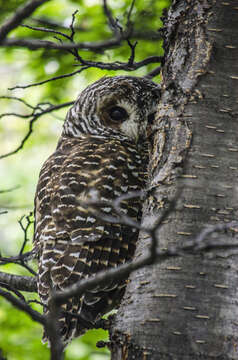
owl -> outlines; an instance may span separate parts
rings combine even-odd
[[[101,202],[100,211],[102,215],[115,215],[110,202],[125,194],[145,188],[148,159],[148,139],[157,104],[160,97],[160,87],[149,79],[127,76],[118,76],[114,77],[104,77],[87,87],[79,96],[67,114],[62,133],[55,151],[44,164],[41,170],[35,198],[35,215],[34,252],[38,259],[38,292],[46,314],[52,290],[62,291],[71,285],[109,268],[113,268],[132,260],[138,235],[138,229],[119,223],[110,223],[95,215],[93,207],[84,206],[91,198],[92,190]],[[66,344],[73,338],[81,335],[106,313],[117,307],[125,291],[126,279],[118,281],[111,281],[98,286],[80,296],[75,296],[62,305],[60,312],[59,325],[62,341]],[[140,222],[142,204],[140,198],[133,197],[121,202],[121,212]],[[47,341],[47,333],[43,336]]]

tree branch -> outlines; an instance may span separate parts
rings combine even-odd
[[[22,300],[17,298],[10,293],[6,291],[5,291],[0,288],[0,296],[2,296],[7,300],[14,306],[19,309],[28,314],[32,319],[33,320],[42,324],[42,325],[46,325],[46,321],[44,316],[39,313],[31,308],[27,303]]]
[[[80,68],[82,69],[77,70],[77,71],[62,75],[54,77],[35,83],[34,83],[27,85],[18,85],[14,87],[7,89],[10,90],[21,89],[25,89],[30,87],[42,85],[49,82],[62,79],[73,76],[80,73],[86,69],[90,67],[88,66],[84,66]],[[26,117],[26,115],[21,115],[22,118],[22,116]]]
[[[39,82],[26,85],[18,85],[8,89],[10,90],[21,89],[25,89],[30,87],[37,86],[53,81],[58,80],[76,75],[89,68],[96,68],[110,70],[118,70],[133,71],[137,69],[152,63],[156,63],[161,62],[163,57],[157,56],[152,56],[145,59],[139,62],[134,62],[135,52],[135,48],[136,44],[131,44],[128,40],[128,43],[131,49],[131,55],[127,63],[114,62],[112,63],[95,62],[86,60],[83,60],[80,56],[81,65],[80,63],[81,68],[79,70],[66,74],[50,78]],[[160,66],[154,71],[149,73],[144,77],[152,78],[160,72]],[[0,115],[0,118],[7,115],[17,115],[14,113],[8,113]],[[26,115],[19,115],[24,118],[29,117]]]
[[[36,277],[25,276],[15,275],[0,271],[0,283],[4,283],[9,285],[17,290],[21,291],[32,292],[37,292]]]
[[[117,20],[114,20],[112,13],[110,9],[107,4],[107,1],[105,0],[103,0],[103,9],[106,19],[107,17],[109,27],[112,31],[114,34],[116,38],[120,39],[120,38],[122,34],[122,29],[119,25]]]
[[[19,25],[23,20],[27,18],[40,6],[50,0],[31,0],[21,7],[18,8],[13,16],[4,23],[0,28],[0,44],[2,43],[8,34],[9,33]]]
[[[40,117],[44,115],[68,106],[72,105],[75,102],[71,101],[73,102],[67,102],[62,104],[56,105],[50,105],[44,110],[40,108],[41,113],[34,114],[35,110],[39,110],[39,106],[35,107],[33,113],[33,114],[29,114],[29,117],[33,116],[29,123],[28,130],[28,131],[22,140],[19,146],[14,150],[4,154],[0,156],[0,159],[5,158],[16,153],[21,149],[22,149],[25,143],[30,136],[33,131],[33,126],[36,120],[40,118]]]
[[[25,39],[19,38],[12,38],[2,41],[1,46],[6,47],[21,47],[28,48],[32,50],[43,49],[50,50],[48,49],[62,50],[77,49],[94,51],[95,52],[102,52],[107,49],[110,49],[117,46],[121,44],[122,39],[118,39],[112,38],[104,41],[92,42],[70,43],[64,43],[66,42],[59,43],[55,43],[51,41],[41,40],[36,39],[32,38]]]

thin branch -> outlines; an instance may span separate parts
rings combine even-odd
[[[29,1],[25,4],[17,9],[14,15],[3,24],[0,28],[0,43],[2,43],[8,34],[14,29],[19,26],[22,21],[27,18],[40,6],[50,0],[33,0]]]
[[[75,31],[74,27],[75,17],[76,13],[77,15],[78,10],[76,10],[72,15],[72,20],[70,26],[70,31],[71,31],[70,35],[68,35],[60,31],[52,30],[53,29],[35,27],[27,25],[22,25],[22,26],[30,29],[35,31],[39,31],[49,33],[51,33],[62,36],[63,37],[70,41],[72,43],[74,43],[74,39]],[[78,50],[75,48],[73,49],[68,49],[67,51],[73,55],[79,60],[80,60],[80,58],[78,54]],[[69,74],[64,76],[64,75],[53,79],[53,80],[60,79],[64,77],[72,76],[73,75],[77,73],[76,71],[75,73]],[[37,84],[40,85],[52,80],[52,79],[47,80],[39,83]],[[53,37],[56,38],[62,45],[62,40],[60,39],[56,36]],[[30,85],[33,86],[35,85]]]
[[[38,312],[34,310],[25,302],[20,299],[17,298],[10,293],[6,291],[5,291],[0,288],[0,296],[2,296],[14,306],[27,314],[35,321],[42,324],[42,325],[46,325],[46,322],[45,317]]]
[[[29,88],[30,87],[37,86],[53,81],[58,80],[69,77],[73,76],[80,73],[86,69],[90,67],[89,66],[85,66],[80,69],[74,72],[58,76],[50,78],[50,79],[45,80],[35,83],[34,83],[27,85],[18,85],[14,87],[10,88],[8,88],[8,90],[23,89]]]
[[[70,26],[71,33],[69,37],[69,38],[72,42],[74,39],[75,32],[75,28],[74,26],[76,14],[78,13],[78,10],[76,10],[72,15],[72,20]]]
[[[16,97],[17,96],[0,96],[0,99],[4,99],[15,100],[22,103],[28,107],[33,110],[35,109],[35,107],[26,102],[24,99]]]
[[[48,109],[43,110],[42,109],[40,113],[34,115],[30,121],[29,123],[28,130],[26,134],[22,140],[19,146],[15,149],[14,150],[4,154],[0,156],[0,159],[5,158],[12,155],[16,153],[21,149],[22,149],[25,143],[30,136],[33,131],[33,126],[37,119],[44,115],[68,106],[72,105],[74,103],[72,100],[71,102],[67,102],[62,104],[56,105],[52,105],[47,108]]]
[[[0,281],[0,287],[2,287],[12,292],[19,298],[24,301],[25,301],[25,299],[21,292],[14,288],[10,285],[5,283],[1,283]]]
[[[22,218],[18,221],[21,228],[24,234],[24,237],[22,245],[19,253],[17,259],[12,260],[12,262],[21,266],[28,270],[32,275],[36,275],[36,272],[27,264],[26,259],[27,261],[31,255],[32,257],[32,253],[30,252],[24,253],[26,245],[28,241],[28,231],[30,227],[33,222],[31,219],[32,215],[32,212],[30,212],[29,215],[25,216],[25,215],[21,217]],[[23,224],[23,220],[25,217],[26,221],[26,225]],[[10,258],[9,257],[7,263],[9,263],[11,262]],[[2,261],[1,257],[0,260],[1,261]]]
[[[155,63],[159,63],[164,58],[160,56],[151,56],[141,61],[131,63],[131,62],[133,58],[130,57],[128,63],[118,62],[107,63],[90,61],[86,60],[82,60],[80,66],[82,65],[86,65],[90,67],[93,67],[106,70],[118,70],[133,71],[138,69],[149,64]]]
[[[19,222],[20,226],[23,231],[24,235],[24,240],[22,245],[20,251],[19,255],[22,256],[26,245],[28,241],[28,230],[31,224],[33,224],[33,223],[32,219],[31,221],[32,213],[31,211],[30,214],[26,216],[24,214],[21,218],[18,222]],[[27,222],[27,223],[24,227],[23,223],[23,219],[26,218]]]
[[[131,22],[131,17],[133,9],[135,4],[135,0],[132,0],[128,13],[127,18],[127,27],[129,27]]]
[[[70,36],[62,32],[46,28],[30,26],[31,25],[22,24],[21,27],[24,27],[32,30],[37,31],[43,32],[56,34],[66,38],[66,39],[71,40]]]
[[[22,25],[22,26],[35,31],[39,31],[48,33],[52,33],[63,37],[70,41],[72,43],[74,43],[74,39],[75,31],[74,27],[75,17],[76,13],[77,15],[78,10],[76,10],[72,15],[72,20],[70,26],[70,35],[68,35],[60,31],[58,31],[46,28],[37,27],[26,25]],[[80,60],[80,58],[78,54],[78,50],[75,48],[73,49],[68,49],[67,51],[76,57],[76,59]],[[62,39],[61,39],[56,36],[53,37],[58,40],[61,44],[62,43]]]
[[[4,114],[0,114],[0,119],[5,118],[3,117],[13,116],[25,119],[30,117],[31,116],[33,115],[31,114],[24,114],[26,115],[15,113],[2,113]]]
[[[122,29],[119,25],[117,20],[114,20],[112,13],[110,9],[107,4],[107,1],[105,0],[103,0],[103,10],[106,17],[107,18],[109,27],[113,32],[116,38],[120,38],[120,37],[122,34]]]
[[[2,41],[1,46],[6,47],[21,47],[28,48],[32,50],[43,49],[50,50],[48,49],[61,50],[78,49],[94,51],[95,52],[102,52],[107,49],[110,49],[117,46],[121,45],[121,41],[124,40],[120,38],[118,39],[112,38],[104,41],[92,42],[70,43],[65,43],[63,42],[58,44],[50,41],[34,39],[35,38],[22,39],[24,38],[10,38]]]
[[[36,23],[41,24],[47,26],[49,26],[53,28],[60,28],[64,30],[66,30],[70,29],[61,23],[57,23],[51,19],[45,18],[41,18],[31,17],[30,20]],[[73,28],[77,31],[84,32],[88,30],[81,26],[78,26]]]
[[[151,79],[160,74],[161,69],[160,65],[159,67],[157,67],[143,77],[150,79]]]
[[[20,188],[20,185],[18,185],[16,186],[8,189],[2,190],[0,190],[0,194],[11,192],[15,190]]]
[[[128,60],[128,66],[133,67],[134,63],[135,55],[135,49],[137,45],[137,41],[133,44],[131,43],[129,39],[127,41],[129,46],[131,50],[131,54]]]
[[[25,253],[20,255],[9,257],[2,257],[0,252],[0,265],[5,265],[11,263],[17,264],[20,265],[22,264],[19,264],[20,260],[23,259],[23,260],[28,259],[32,256],[32,252],[27,252]]]
[[[145,40],[153,41],[157,41],[161,39],[161,34],[157,31],[150,30],[146,29],[147,30],[143,29],[142,31],[139,29],[132,29],[131,32],[131,38],[138,40],[138,39]],[[47,27],[50,27],[56,29],[68,30],[69,28],[60,23],[56,23],[51,19],[41,18],[37,18],[33,17],[35,18],[30,18],[30,20],[36,23],[44,25]],[[75,31],[85,32],[89,31],[89,30],[81,26],[74,26]]]
[[[237,228],[236,231],[238,231],[238,223],[237,221],[233,221],[231,222],[222,224],[218,224],[211,226],[207,227],[201,231],[198,235],[193,241],[193,245],[195,250],[198,251],[202,250],[207,247],[207,241],[206,241],[208,236],[213,234],[217,232],[220,232],[226,230],[234,230],[232,229]],[[208,244],[209,242],[209,246],[211,245],[211,241],[209,238]],[[216,239],[213,240],[216,241]]]

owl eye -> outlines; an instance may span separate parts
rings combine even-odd
[[[155,111],[154,113],[149,114],[147,120],[148,118],[148,125],[152,125],[155,119],[155,113],[156,115]]]
[[[111,120],[116,121],[124,121],[128,116],[128,115],[125,109],[121,107],[117,106],[113,107],[109,110],[109,115],[111,119]]]

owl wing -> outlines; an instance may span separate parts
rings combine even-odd
[[[96,190],[101,200],[112,200],[125,193],[141,189],[142,185],[137,169],[139,160],[130,155],[124,145],[114,140],[94,139],[81,141],[72,139],[65,139],[58,148],[56,153],[51,157],[42,169],[36,199],[36,231],[35,242],[40,244],[39,282],[38,287],[42,300],[47,304],[50,288],[63,289],[80,280],[107,268],[117,266],[132,258],[137,237],[137,230],[121,224],[113,224],[104,222],[93,215],[93,211],[82,205],[90,198],[90,191]],[[82,317],[92,321],[109,310],[112,303],[115,307],[115,298],[120,298],[126,283],[121,282],[121,288],[115,281],[100,286],[87,293],[82,297],[70,299],[65,306],[67,312],[74,312],[81,313]],[[122,202],[122,210],[130,216],[137,219],[140,208],[140,202],[137,198]],[[62,324],[67,327],[65,335],[69,339],[71,330],[77,328],[79,334],[82,330],[80,325],[74,327],[71,318],[68,322],[62,317]],[[99,210],[107,214],[111,214],[112,210],[110,206],[106,205]]]

